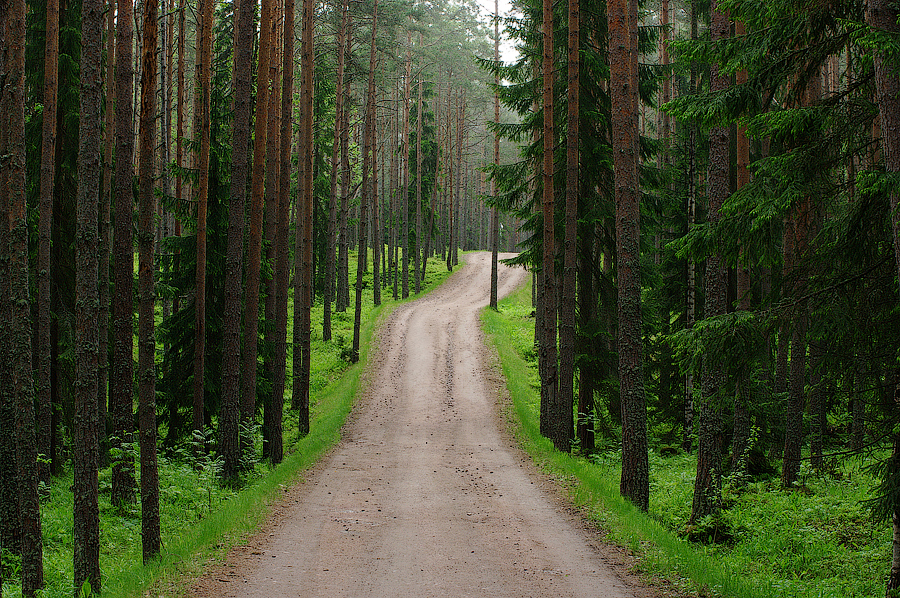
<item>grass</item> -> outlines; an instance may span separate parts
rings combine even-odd
[[[641,512],[619,496],[620,454],[615,448],[588,458],[558,452],[538,431],[539,389],[533,342],[534,334],[530,289],[527,285],[501,302],[499,313],[485,309],[482,322],[498,353],[510,397],[507,418],[521,445],[539,465],[564,484],[573,502],[607,531],[609,540],[630,549],[638,558],[638,570],[651,578],[664,579],[669,589],[690,595],[747,598],[845,598],[884,595],[883,579],[888,572],[891,546],[890,526],[873,523],[864,502],[875,481],[866,473],[863,460],[837,463],[828,474],[815,474],[804,467],[800,489],[782,490],[777,479],[753,481],[740,491],[726,483],[727,508],[724,515],[736,537],[728,544],[707,546],[689,542],[681,536],[690,513],[696,457],[687,453],[663,458],[656,450],[650,454],[651,482],[651,506],[649,515]]]
[[[391,288],[383,289],[381,307],[372,306],[372,277],[370,268],[363,297],[360,361],[351,366],[342,358],[352,339],[353,307],[333,317],[333,341],[325,342],[321,338],[322,304],[313,309],[311,404],[311,433],[301,438],[298,433],[296,413],[285,408],[285,460],[275,468],[261,462],[239,491],[219,484],[210,463],[195,463],[188,446],[160,456],[160,501],[163,550],[159,557],[146,565],[142,564],[140,534],[140,504],[121,509],[109,503],[109,468],[100,473],[101,546],[102,596],[124,598],[181,596],[190,580],[200,574],[205,566],[223,557],[227,550],[257,529],[266,517],[268,507],[287,487],[303,479],[303,472],[339,441],[342,426],[354,403],[374,340],[377,324],[402,302],[391,300]],[[45,585],[42,595],[47,598],[68,598],[73,595],[72,477],[70,472],[52,482],[42,503]],[[17,557],[4,553],[3,597],[21,597]],[[423,294],[439,285],[450,275],[442,260],[430,259],[423,285]],[[286,403],[290,403],[290,357],[287,376]],[[351,256],[351,281],[355,280],[355,259]]]

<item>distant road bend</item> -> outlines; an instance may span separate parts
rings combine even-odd
[[[489,301],[490,253],[467,254],[467,264],[440,288],[419,300],[400,306],[382,327],[377,351],[373,355],[368,387],[344,431],[344,439],[309,475],[306,482],[291,489],[271,520],[249,544],[232,551],[226,564],[198,579],[192,591],[195,598],[350,597],[420,598],[473,596],[499,598],[621,597],[648,596],[648,589],[623,580],[607,562],[602,549],[576,518],[561,509],[532,466],[501,432],[496,403],[500,381],[490,362],[479,327],[479,312]],[[500,265],[499,286],[501,297],[523,283],[526,271]]]

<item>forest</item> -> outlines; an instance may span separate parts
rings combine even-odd
[[[832,556],[775,574],[810,583],[778,595],[900,595],[900,313],[900,5],[889,0],[515,0],[508,12],[462,0],[259,0],[0,0],[0,210],[9,225],[0,227],[0,353],[0,596],[101,595],[109,520],[132,526],[145,565],[159,558],[169,532],[174,471],[200,476],[209,506],[252,484],[314,434],[319,393],[360,358],[372,308],[423,294],[475,249],[493,253],[491,308],[521,318],[515,344],[532,369],[540,436],[584,463],[614,467],[620,496],[702,552],[736,551],[752,530],[734,515],[752,499],[799,512],[838,485],[861,484],[836,514],[809,522],[798,545],[838,528],[833,544],[849,549],[867,566],[845,575],[821,564]],[[532,274],[531,297],[498,305],[496,267],[500,251]],[[63,501],[66,524],[47,515]],[[515,56],[500,59],[501,37]]]

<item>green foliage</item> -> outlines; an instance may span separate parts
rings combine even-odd
[[[701,521],[698,531],[728,530],[728,542],[698,545],[684,540],[690,515],[696,456],[675,450],[653,450],[650,455],[652,495],[649,514],[642,514],[619,496],[619,453],[615,445],[586,459],[559,453],[537,430],[537,388],[527,383],[529,323],[526,309],[529,294],[526,288],[501,301],[499,313],[487,310],[482,314],[484,327],[497,350],[511,400],[507,416],[518,440],[540,465],[566,484],[571,498],[608,531],[610,539],[632,550],[639,558],[636,569],[666,580],[667,585],[685,593],[746,598],[830,598],[876,596],[883,592],[881,580],[890,556],[890,530],[869,518],[865,502],[875,477],[864,466],[865,460],[858,458],[836,462],[819,474],[803,463],[798,489],[783,490],[776,478],[751,479],[739,484],[736,477],[726,478],[724,493],[726,507],[717,520]]]

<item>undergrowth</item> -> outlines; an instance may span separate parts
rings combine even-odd
[[[141,525],[140,502],[122,507],[110,504],[110,468],[100,471],[100,503],[102,596],[121,598],[182,596],[186,586],[209,562],[221,558],[229,548],[257,529],[267,514],[267,505],[293,484],[302,480],[302,473],[340,439],[340,429],[350,411],[370,351],[377,322],[401,302],[392,301],[391,286],[382,290],[382,307],[373,307],[371,267],[364,280],[360,362],[351,366],[347,359],[353,336],[353,307],[332,316],[333,340],[322,341],[322,303],[312,308],[312,375],[310,387],[311,433],[303,437],[298,433],[298,414],[290,409],[292,320],[288,325],[288,355],[285,396],[284,429],[285,459],[276,467],[251,455],[251,469],[237,486],[221,484],[218,474],[220,463],[214,454],[197,457],[191,440],[159,453],[159,473],[162,555],[145,566],[142,562],[140,531]],[[39,593],[40,598],[70,598],[73,594],[73,505],[71,467],[45,487],[41,508],[44,555],[45,588]],[[21,598],[19,557],[3,553],[3,597]],[[423,293],[435,288],[449,276],[443,261],[431,259],[423,283]],[[243,432],[253,434],[257,456],[262,446],[258,428]],[[351,285],[355,279],[356,259],[351,256]]]
[[[667,449],[660,440],[650,455],[651,494],[649,514],[642,513],[619,496],[620,456],[617,439],[597,440],[604,450],[589,457],[560,453],[538,432],[539,388],[534,347],[534,321],[529,285],[500,302],[499,313],[485,309],[482,322],[498,353],[510,397],[508,420],[522,446],[542,467],[565,484],[573,501],[606,530],[610,541],[628,548],[637,556],[637,570],[665,585],[672,592],[694,596],[726,596],[738,598],[842,598],[882,596],[891,553],[890,526],[874,524],[864,501],[875,484],[862,457],[833,463],[826,473],[815,473],[804,463],[799,486],[784,491],[776,477],[742,481],[726,479],[724,525],[731,535],[729,542],[714,544],[695,543],[686,539],[697,456]]]

